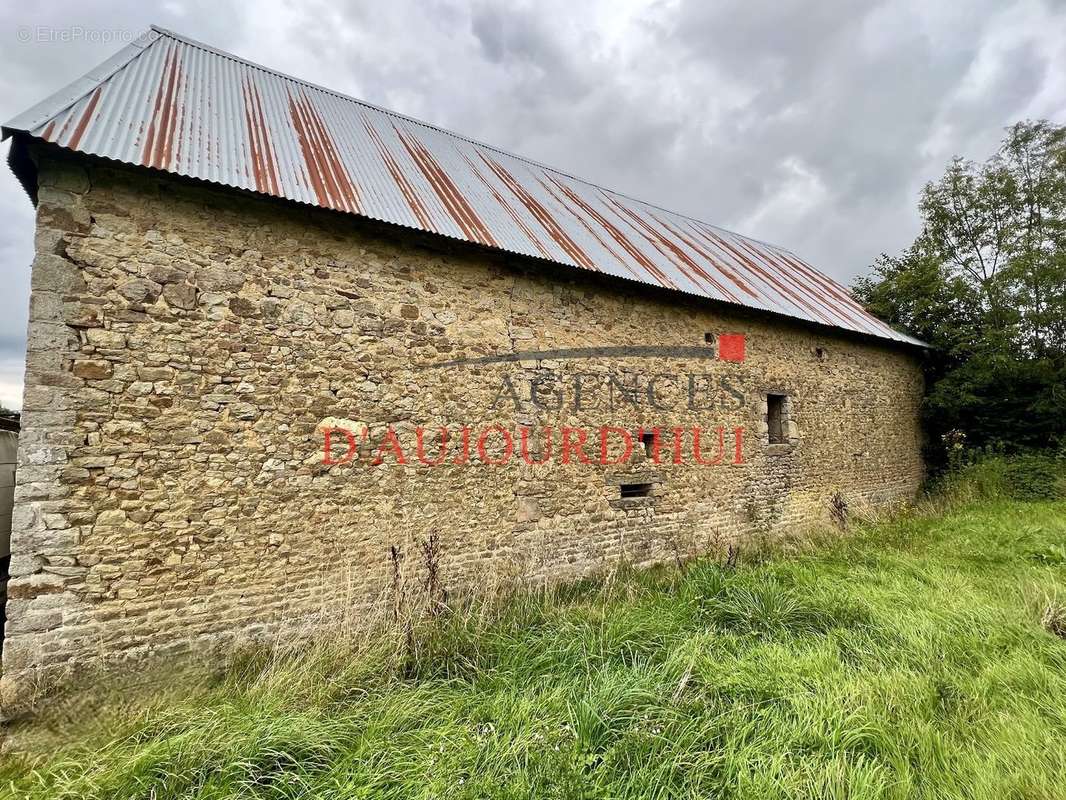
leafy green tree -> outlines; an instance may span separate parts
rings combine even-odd
[[[925,414],[934,466],[943,463],[946,455],[942,442],[964,440],[968,446],[1013,449],[1055,446],[1066,440],[1066,127],[1027,121],[1011,126],[998,152],[982,164],[955,158],[941,178],[926,185],[919,204],[924,226],[916,241],[899,256],[882,255],[869,275],[856,281],[854,292],[872,312],[926,341],[933,347],[926,359],[927,387]]]

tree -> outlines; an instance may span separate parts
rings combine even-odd
[[[998,152],[982,164],[955,158],[940,179],[924,187],[919,207],[924,227],[915,242],[899,256],[882,255],[868,276],[857,280],[854,293],[875,314],[928,342],[933,348],[925,362],[928,392],[924,409],[934,467],[944,461],[943,438],[963,436],[969,446],[1013,449],[1055,446],[1066,441],[1066,128],[1043,121],[1018,123],[1010,128]]]

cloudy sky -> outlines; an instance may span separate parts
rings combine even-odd
[[[556,0],[500,3],[439,0],[312,1],[295,10],[283,1],[175,0],[168,2],[53,2],[44,10],[6,0],[0,37],[0,119],[6,120],[84,73],[154,22],[276,69],[468,135],[657,204],[791,248],[843,282],[865,271],[880,252],[898,252],[917,234],[916,200],[919,190],[956,154],[981,160],[994,150],[1005,126],[1024,117],[1066,122],[1066,0],[753,0]],[[32,206],[7,169],[0,167],[0,275],[0,405],[20,406],[32,233]]]

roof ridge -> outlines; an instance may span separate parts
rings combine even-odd
[[[150,24],[148,29],[137,38],[93,69],[3,125],[3,138],[7,138],[13,130],[34,128],[38,122],[62,112],[74,105],[125,67],[135,58],[164,36],[229,60],[392,117],[406,121],[553,173],[643,206],[671,214],[734,236],[798,257],[794,250],[676,211],[586,179],[567,171],[426,121],[370,102],[275,69],[155,24]],[[54,103],[60,95],[65,95],[76,86],[80,86],[76,94],[64,97],[60,106]],[[93,74],[107,67],[106,74]]]
[[[796,256],[792,250],[747,234],[741,233],[633,196],[578,176],[572,173],[537,160],[448,129],[436,124],[378,105],[357,97],[312,82],[267,66],[168,29],[152,24],[150,30],[230,60],[356,104],[436,131],[490,151],[504,155],[519,161],[554,173],[630,201],[684,218],[690,221],[709,226],[716,230]]]
[[[463,134],[448,129],[436,124],[384,107],[345,93],[292,75],[204,43],[157,25],[151,25],[150,29],[189,45],[298,84],[400,119],[428,128],[486,149],[544,169],[550,170],[566,177],[596,186],[588,181],[557,168]],[[606,187],[598,187],[619,195]]]

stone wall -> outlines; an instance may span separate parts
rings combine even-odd
[[[590,573],[621,559],[644,563],[830,520],[834,497],[851,505],[896,503],[912,497],[922,478],[918,416],[922,380],[914,351],[588,273],[503,255],[333,213],[40,153],[40,189],[2,696],[9,709],[29,697],[35,684],[58,681],[94,662],[228,647],[236,637],[275,635],[287,627],[341,613],[357,620],[390,592],[390,546],[395,545],[411,586],[419,580],[421,541],[438,534],[441,579],[452,591],[484,586],[494,574],[559,579]],[[593,464],[556,457],[539,467],[515,457],[503,467],[482,464],[473,443],[470,463],[427,467],[411,455],[414,429],[491,425],[553,427],[557,449],[561,427],[703,428],[705,453],[717,454],[717,426],[723,426],[720,464],[672,463],[669,439],[657,464],[638,446],[626,465],[599,465],[597,441],[588,442]],[[745,360],[617,355],[424,369],[423,365],[454,359],[573,347],[643,345],[715,348],[718,335],[744,334]],[[322,427],[334,419],[371,432],[351,464],[325,466]],[[784,444],[767,442],[766,393],[787,394]],[[407,463],[377,445],[389,425],[403,444]],[[610,403],[610,390],[639,384],[638,402]],[[621,498],[620,484],[651,483],[649,496]],[[542,407],[525,402],[540,379]],[[650,405],[645,385],[659,373],[656,396]],[[553,407],[556,381],[561,381],[563,405]],[[689,407],[689,380],[695,380],[698,400]],[[499,456],[499,433],[485,447]],[[584,396],[575,408],[573,379]]]

